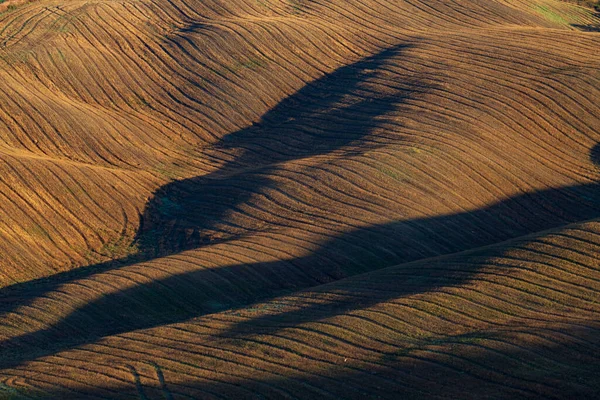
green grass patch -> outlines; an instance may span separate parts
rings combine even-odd
[[[9,4],[4,12],[0,12],[0,16],[1,16],[5,14],[9,13],[16,10],[18,7],[18,6],[13,4]],[[2,3],[5,1],[1,1],[0,3]]]
[[[535,11],[541,15],[547,20],[555,23],[564,25],[568,25],[570,23],[565,18],[547,6],[539,5],[533,7]]]
[[[36,398],[42,398],[40,393],[36,393],[30,390],[18,389],[7,385],[3,383],[0,383],[0,400],[22,400]]]
[[[107,258],[112,260],[123,259],[135,255],[139,253],[139,243],[130,241],[132,240],[127,236],[120,236],[109,240],[100,247],[97,251],[90,249],[84,256],[88,263],[97,263],[103,261]],[[107,231],[101,228],[101,232],[106,233]]]
[[[137,253],[138,249],[136,244],[125,244],[115,241],[106,243],[100,248],[99,253],[110,258],[120,258],[128,256]]]

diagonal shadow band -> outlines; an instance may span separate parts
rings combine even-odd
[[[376,269],[424,258],[471,249],[577,221],[600,217],[600,184],[594,183],[543,191],[515,197],[482,209],[458,214],[390,223],[356,230],[324,243],[312,254],[296,259],[265,263],[243,264],[213,269],[202,269],[137,286],[103,297],[78,309],[48,328],[5,340],[1,344],[0,368],[14,367],[43,354],[50,354],[93,341],[100,337],[182,321],[197,316],[243,305],[291,291],[309,287]],[[258,124],[225,137],[220,145],[224,151],[238,148],[238,155],[214,174],[172,183],[161,189],[144,216],[145,223],[138,236],[142,251],[139,255],[115,262],[92,266],[39,283],[3,290],[3,295],[10,296],[0,307],[5,313],[53,290],[64,284],[95,276],[105,271],[191,249],[198,249],[211,240],[207,235],[223,218],[225,214],[247,200],[253,193],[273,184],[268,177],[277,167],[275,163],[347,149],[357,151],[367,139],[377,119],[414,95],[410,90],[400,90],[393,94],[344,103],[347,97],[362,88],[360,83],[372,76],[389,58],[400,56],[403,45],[345,67],[303,89],[268,113]],[[440,286],[461,284],[478,271],[457,276],[450,270],[415,285],[399,288],[398,296],[430,291]],[[300,128],[324,119],[332,122],[328,129],[334,136],[320,136],[309,131],[305,137]],[[261,322],[272,329],[302,315],[290,314]],[[340,311],[336,305],[328,308],[318,306],[309,314],[322,318]],[[225,243],[249,232],[230,231],[221,240]],[[341,309],[365,307],[374,303],[367,301],[360,304],[342,304]],[[371,120],[361,125],[355,123],[356,114],[371,116]],[[590,156],[595,164],[600,160],[600,147],[596,145]],[[412,82],[416,94],[428,89],[420,82]],[[251,328],[242,324],[235,329],[238,333]],[[300,136],[281,133],[300,132]]]
[[[207,232],[215,233],[215,225],[222,222],[226,213],[244,202],[253,194],[274,183],[268,178],[268,174],[276,169],[278,163],[341,150],[360,152],[365,143],[365,138],[377,125],[377,119],[411,96],[411,84],[415,91],[428,89],[417,82],[412,82],[404,89],[399,89],[386,96],[371,92],[354,97],[354,103],[343,102],[360,90],[366,81],[374,77],[385,63],[402,54],[410,45],[401,44],[341,68],[307,85],[265,114],[259,123],[228,135],[217,146],[216,151],[223,153],[237,151],[233,158],[213,174],[172,182],[159,189],[144,211],[140,228],[136,236],[140,251],[130,256],[93,265],[0,289],[0,312],[6,313],[20,304],[11,300],[27,291],[40,295],[68,282],[137,263],[199,247],[209,243],[222,242],[243,236],[241,232],[229,233],[220,232],[220,239]],[[312,124],[318,124],[323,132],[305,129]],[[357,116],[368,117],[361,125],[356,123]],[[334,138],[328,134],[335,132]]]

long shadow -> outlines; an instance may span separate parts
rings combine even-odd
[[[250,127],[227,135],[216,147],[215,152],[228,159],[217,171],[204,176],[173,182],[159,189],[145,211],[136,240],[139,246],[139,253],[130,256],[11,286],[0,290],[0,312],[5,315],[58,288],[63,284],[86,278],[100,273],[215,243],[235,239],[254,231],[227,224],[226,214],[237,211],[252,196],[276,185],[270,177],[280,163],[312,156],[334,154],[341,158],[345,152],[356,154],[378,144],[364,140],[381,123],[379,119],[417,93],[430,89],[419,81],[403,82],[383,96],[369,88],[369,82],[381,72],[381,68],[394,57],[399,57],[408,46],[400,44],[341,68],[307,85],[281,102]],[[108,329],[114,333],[123,329]],[[84,336],[76,342],[85,342]]]
[[[365,266],[370,262],[377,262],[381,265],[392,265],[427,258],[427,249],[433,246],[439,246],[439,254],[446,254],[480,247],[577,221],[587,220],[600,217],[600,183],[595,183],[542,191],[528,195],[515,197],[490,207],[471,212],[419,220],[399,222],[355,232],[344,238],[342,247],[335,240],[319,250],[332,255],[345,250],[346,254],[360,247],[360,243],[367,243],[377,251],[393,256],[378,260],[370,259],[361,251],[350,254],[347,261]],[[445,267],[439,268],[438,264],[444,265],[444,261],[431,259],[427,266],[419,265],[417,271],[407,266],[406,280],[399,285],[397,280],[392,287],[384,287],[386,282],[375,282],[378,289],[370,296],[354,296],[347,290],[351,281],[344,281],[343,285],[334,284],[323,287],[325,293],[341,290],[343,294],[337,301],[319,302],[287,312],[266,312],[262,315],[234,325],[227,331],[220,333],[219,338],[235,338],[252,334],[268,335],[286,327],[292,327],[304,322],[313,322],[354,310],[363,309],[388,300],[418,293],[424,293],[440,287],[460,286],[477,274],[477,265],[481,265],[481,250],[473,255],[479,262],[465,264],[457,271]],[[500,247],[493,247],[483,250],[485,258],[501,257],[505,250]],[[600,166],[600,143],[590,151],[590,159],[593,164]],[[491,235],[481,228],[494,223],[499,233]],[[317,251],[306,261],[307,265],[321,258]],[[354,278],[353,283],[369,279],[370,275]],[[348,276],[360,271],[359,268],[344,271]],[[527,221],[538,225],[533,231]],[[354,244],[344,248],[348,242],[354,240]],[[574,212],[579,216],[573,220]]]
[[[589,25],[575,24],[570,25],[580,30],[587,32],[600,32],[600,25]],[[600,18],[600,13],[598,17]]]
[[[37,355],[55,352],[93,341],[100,337],[182,321],[194,317],[252,303],[263,299],[309,287],[372,270],[441,254],[445,254],[482,246],[576,221],[600,217],[600,184],[594,183],[544,191],[516,197],[476,211],[438,217],[396,222],[354,231],[331,240],[310,255],[286,261],[237,265],[215,269],[206,269],[174,276],[112,294],[90,303],[74,312],[52,327],[0,343],[3,353],[0,368],[14,367]],[[284,327],[302,322],[319,320],[351,310],[365,308],[389,299],[461,284],[473,277],[478,269],[456,271],[447,269],[438,269],[433,261],[431,267],[418,273],[410,272],[411,279],[381,295],[363,296],[357,302],[350,294],[339,302],[317,304],[294,311],[259,317],[237,325],[221,337],[236,337],[254,332],[268,334]],[[591,157],[594,162],[600,161],[600,144],[593,149]],[[494,257],[498,250],[491,248],[485,256]],[[493,232],[487,229],[493,225]]]
[[[274,185],[268,175],[277,169],[277,163],[344,150],[357,152],[369,150],[363,147],[365,137],[379,124],[376,120],[416,93],[428,89],[417,82],[408,82],[405,89],[398,89],[385,97],[368,91],[364,84],[379,73],[379,69],[392,58],[400,55],[409,45],[397,45],[335,71],[309,84],[281,102],[250,127],[227,135],[216,147],[215,151],[225,158],[230,152],[230,161],[225,162],[219,170],[204,176],[172,182],[159,189],[144,211],[141,226],[136,236],[139,251],[133,255],[14,285],[0,289],[0,312],[7,313],[27,301],[22,296],[28,292],[36,297],[53,290],[65,283],[114,269],[195,248],[240,237],[253,231],[215,229],[215,224],[223,225],[226,213],[233,211],[255,194]],[[358,99],[358,92],[362,98],[349,104],[345,99],[350,98]],[[309,130],[315,124],[322,128],[318,132]],[[357,116],[366,120],[356,124]],[[21,301],[14,301],[19,296]]]
[[[404,82],[404,88],[395,88],[391,94],[381,95],[370,91],[364,84],[376,76],[385,62],[401,54],[407,47],[403,45],[391,48],[354,64],[338,69],[333,73],[308,85],[280,103],[250,127],[227,135],[215,147],[220,154],[231,154],[232,158],[213,173],[200,177],[174,182],[160,189],[144,214],[144,225],[138,235],[142,253],[153,256],[171,254],[216,242],[234,239],[251,232],[251,229],[227,224],[224,217],[229,213],[239,211],[239,206],[261,191],[276,186],[269,176],[278,169],[278,164],[303,158],[336,153],[339,158],[347,154],[358,154],[379,145],[365,140],[374,127],[379,124],[378,119],[419,93],[432,89],[420,81]]]
[[[276,364],[285,364],[287,360],[267,355],[269,347],[255,347],[247,353],[249,357],[257,356],[257,369],[266,368],[270,373],[242,378],[227,360],[217,361],[205,350],[186,359],[183,369],[188,375],[188,380],[182,382],[172,366],[162,366],[153,360],[137,360],[137,368],[146,363],[144,381],[134,365],[114,365],[115,369],[127,368],[131,375],[130,383],[118,381],[118,386],[102,386],[93,381],[94,375],[82,373],[78,378],[88,377],[91,387],[80,385],[76,392],[55,383],[53,388],[37,391],[18,386],[0,385],[0,395],[5,394],[12,399],[62,399],[117,398],[167,400],[175,398],[202,399],[277,399],[284,398],[307,399],[355,399],[359,398],[388,399],[591,399],[597,398],[600,379],[597,369],[600,358],[599,325],[591,320],[588,324],[557,327],[517,326],[510,330],[500,328],[443,337],[416,339],[393,351],[382,354],[377,358],[356,361],[352,358],[342,363],[343,357],[352,357],[332,343],[318,345],[322,349],[326,349],[333,355],[328,362],[307,358],[302,371],[282,375]],[[555,338],[551,340],[521,342],[518,337]],[[240,349],[220,343],[214,347],[236,351]],[[190,366],[198,367],[198,374],[190,375]],[[81,361],[69,363],[71,367],[81,367]],[[213,370],[221,372],[214,378]]]
[[[86,304],[51,327],[1,342],[0,368],[13,367],[44,354],[49,354],[94,341],[100,337],[177,322],[208,313],[248,304],[263,299],[368,271],[419,259],[475,248],[576,221],[600,217],[600,184],[593,183],[543,191],[515,197],[483,209],[452,215],[395,222],[353,231],[328,241],[310,255],[286,261],[237,265],[215,269],[206,269],[179,275],[133,287]],[[401,46],[343,68],[302,90],[268,113],[254,126],[227,136],[221,143],[222,151],[237,150],[236,155],[218,171],[210,175],[172,183],[160,190],[144,216],[145,223],[138,236],[142,252],[133,258],[121,260],[121,264],[103,264],[48,280],[45,284],[24,286],[20,291],[13,288],[5,291],[14,297],[0,306],[3,311],[28,303],[27,296],[34,298],[57,288],[62,284],[124,265],[199,247],[215,240],[208,232],[224,232],[220,227],[225,215],[249,199],[250,195],[275,184],[268,178],[279,162],[344,150],[355,151],[367,137],[377,118],[414,94],[407,90],[386,96],[345,104],[345,95],[361,89],[360,85],[391,57],[400,54]],[[351,302],[322,306],[272,317],[264,317],[255,323],[269,332],[296,319],[325,318],[346,309],[360,308],[384,301],[385,297],[373,297],[358,304]],[[391,293],[394,297],[429,291],[441,286],[460,284],[478,272],[457,275],[452,271],[438,271],[433,275],[424,275],[421,282],[403,285]],[[329,125],[318,133],[298,131],[299,127],[308,127],[317,122]],[[216,240],[230,240],[250,232],[231,230]],[[591,152],[592,162],[600,164],[600,145]],[[231,335],[246,331],[253,327],[240,324]],[[356,116],[371,116],[371,121],[356,123]],[[428,90],[418,82],[414,82],[414,92]],[[322,132],[331,132],[326,138]]]
[[[396,257],[370,261],[379,266],[392,266],[428,258],[426,247],[438,247],[439,254],[447,254],[472,249],[483,248],[464,256],[465,261],[458,269],[449,268],[442,258],[429,258],[427,264],[403,264],[404,270],[395,271],[394,285],[367,274],[311,289],[311,295],[320,294],[329,299],[333,293],[337,299],[325,301],[312,300],[312,304],[286,311],[257,308],[258,315],[233,325],[229,330],[220,333],[215,339],[248,337],[248,335],[269,335],[287,327],[293,327],[302,323],[315,322],[356,310],[364,309],[388,300],[431,291],[444,287],[458,287],[470,280],[477,274],[483,258],[490,259],[501,258],[506,250],[501,246],[483,247],[487,245],[532,233],[518,223],[525,218],[544,218],[538,226],[540,231],[556,227],[556,223],[567,224],[574,221],[564,217],[566,210],[580,208],[578,214],[582,221],[600,217],[600,185],[594,184],[537,193],[531,196],[514,198],[491,207],[472,212],[442,217],[389,224],[368,232],[361,231],[353,234],[357,242],[368,241],[378,251],[396,252]],[[477,220],[504,225],[503,231],[513,233],[491,236],[480,229],[482,225],[470,224]],[[368,271],[369,258],[354,252],[354,263],[361,263],[364,270]],[[373,289],[372,295],[365,296],[360,292],[353,293],[356,287],[364,289],[369,286]],[[337,243],[328,243],[321,251],[329,253],[336,248],[342,250]],[[306,264],[324,258],[316,253],[306,260]],[[405,236],[401,239],[385,238],[385,234]],[[348,277],[360,269],[343,270]],[[518,214],[514,210],[527,210],[531,212]],[[474,261],[469,263],[467,257],[472,257]],[[414,225],[416,229],[409,228],[408,224]],[[533,204],[540,208],[530,209]]]
[[[571,24],[571,26],[580,30],[587,32],[600,32],[600,23],[596,23],[594,24]],[[598,3],[594,8],[595,12],[593,13],[593,17],[599,20],[600,20],[600,3]]]

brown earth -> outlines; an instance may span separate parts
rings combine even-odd
[[[600,65],[598,17],[593,10],[556,0],[320,1],[289,0],[133,1],[73,1],[41,0],[10,8],[0,20],[0,398],[419,398],[598,398],[598,347],[600,212]]]

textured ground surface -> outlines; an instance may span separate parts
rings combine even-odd
[[[0,398],[182,399],[187,398],[475,398],[600,398],[600,111],[600,17],[595,10],[559,0],[233,0],[8,1],[0,6]]]

